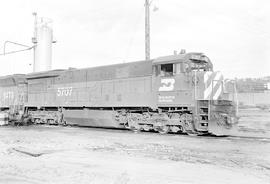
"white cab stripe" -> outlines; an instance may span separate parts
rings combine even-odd
[[[211,95],[212,97],[217,99],[220,95],[222,91],[221,82],[218,82],[222,80],[222,76],[220,72],[206,72],[204,76],[205,87],[206,89],[204,91],[204,99],[209,99]],[[213,94],[213,90],[216,89],[217,89],[215,93],[216,94]],[[207,85],[208,83],[208,87]],[[210,81],[211,80],[213,81]]]
[[[217,79],[219,81],[220,80],[222,76],[220,72],[217,72],[215,78],[214,77],[215,82]]]
[[[217,100],[220,95],[222,91],[222,86],[220,83],[219,87],[215,93],[213,97],[213,100]]]
[[[204,75],[204,83],[207,83],[208,80],[212,73],[213,72],[206,72]]]

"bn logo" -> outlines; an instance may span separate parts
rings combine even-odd
[[[168,79],[161,79],[161,86],[159,87],[159,91],[170,91],[174,90],[175,79],[171,78],[166,78]]]

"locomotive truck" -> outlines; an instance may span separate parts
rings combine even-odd
[[[104,66],[80,69],[54,70],[43,72],[6,76],[0,78],[1,111],[8,113],[10,122],[27,122],[53,124],[62,124],[95,127],[118,128],[149,131],[156,131],[163,134],[170,132],[182,132],[193,135],[226,132],[234,127],[238,120],[235,102],[229,99],[225,87],[222,74],[213,70],[213,65],[209,58],[202,53],[196,53],[192,52],[161,57],[151,60],[141,61]]]

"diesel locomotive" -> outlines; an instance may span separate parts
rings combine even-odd
[[[30,122],[34,123],[61,124],[95,127],[119,128],[148,131],[156,131],[163,134],[170,132],[181,132],[193,135],[204,134],[221,134],[233,128],[238,121],[235,101],[229,99],[229,95],[226,91],[222,74],[213,70],[213,65],[209,58],[202,53],[182,53],[149,60],[117,64],[113,65],[80,69],[54,70],[43,72],[5,76],[0,78],[0,107],[2,112],[8,113],[9,123]]]

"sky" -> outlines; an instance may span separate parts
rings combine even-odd
[[[1,3],[0,10],[0,54],[3,49],[4,42],[8,40],[31,46],[31,37],[33,37],[33,29],[34,19],[31,12],[36,12],[41,17],[47,17],[53,20],[53,30],[54,38],[57,42],[53,46],[53,52],[52,69],[80,68],[136,61],[144,59],[144,0],[26,0],[8,0]],[[214,69],[222,72],[226,78],[259,77],[270,75],[270,2],[266,0],[160,0],[153,0],[151,4],[150,20],[151,24],[151,58],[174,54],[174,50],[184,49],[188,52],[202,52],[210,58],[214,65]],[[10,55],[0,56],[0,76],[18,73],[30,73],[33,69],[33,50]],[[23,48],[9,44],[6,48],[7,52]],[[155,7],[159,9],[154,11]]]

